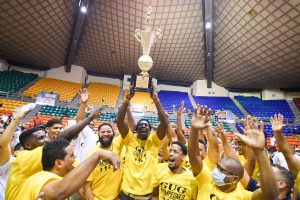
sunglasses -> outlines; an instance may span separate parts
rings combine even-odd
[[[236,176],[238,176],[228,171],[222,167],[217,163],[216,166],[219,171],[227,175]]]

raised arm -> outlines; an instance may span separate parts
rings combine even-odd
[[[90,94],[88,92],[86,88],[81,89],[78,93],[80,96],[80,104],[77,114],[76,118],[76,122],[78,122],[84,119],[85,117],[85,109],[86,109]]]
[[[282,152],[287,162],[289,169],[296,177],[299,172],[300,168],[300,159],[295,156],[292,150],[282,134],[282,132],[284,128],[284,118],[283,116],[279,114],[278,116],[274,114],[274,118],[271,118],[271,122],[273,131],[275,136],[276,142],[280,151]]]
[[[12,113],[12,119],[10,123],[5,130],[1,136],[0,134],[0,166],[4,165],[9,159],[11,154],[10,142],[17,127],[26,114],[26,113],[24,110],[18,109]]]
[[[215,164],[219,162],[221,158],[220,154],[221,154],[218,141],[218,137],[216,135],[213,127],[211,126],[213,125],[209,125],[206,130],[207,134],[208,142],[209,140],[208,151],[208,158],[211,162]]]
[[[237,134],[237,137],[245,144],[250,148],[252,149],[258,162],[260,178],[260,186],[261,188],[254,191],[252,197],[252,199],[256,200],[261,199],[278,199],[279,192],[278,189],[277,182],[272,168],[268,159],[267,154],[264,149],[265,143],[265,137],[263,132],[258,130],[259,129],[252,129],[251,127],[247,130],[245,135]],[[263,121],[259,123],[263,124]]]
[[[237,156],[236,152],[232,146],[227,140],[226,135],[226,131],[223,126],[222,124],[218,123],[218,128],[217,130],[219,134],[220,139],[221,139],[224,151],[225,156],[231,158],[236,159],[234,160],[239,160],[238,156]]]
[[[136,123],[131,111],[130,106],[128,106],[127,111],[127,120],[129,129],[133,132],[136,128]]]
[[[133,90],[129,90],[131,91],[128,93],[123,101],[118,113],[117,122],[117,126],[120,133],[123,139],[124,138],[127,136],[129,129],[127,122],[125,121],[125,117],[127,112],[130,101],[133,97],[135,93]]]
[[[181,104],[179,111],[177,113],[177,125],[178,127],[176,131],[177,131],[178,140],[184,143],[185,145],[187,142],[187,141],[185,137],[184,136],[182,126],[182,115],[184,111],[184,101],[182,101]]]
[[[93,119],[99,116],[100,113],[101,115],[101,109],[102,111],[103,107],[99,108],[98,108],[92,111],[90,115],[85,119],[74,125],[68,128],[61,133],[59,137],[63,137],[68,140],[71,141],[72,139],[77,137],[79,133],[83,130],[85,126],[89,124]]]
[[[121,167],[120,161],[117,154],[111,151],[103,150],[99,150],[93,154],[86,160],[80,165],[69,172],[62,180],[56,181],[52,181],[45,185],[40,191],[45,193],[46,200],[47,199],[65,199],[69,197],[81,187],[86,181],[86,180],[98,163],[100,159],[102,160],[106,160],[112,163],[114,167],[115,171],[116,170]]]
[[[192,119],[191,124],[191,129],[189,138],[188,143],[189,148],[188,149],[188,153],[189,159],[192,169],[194,176],[196,176],[201,172],[203,167],[203,163],[201,157],[199,153],[198,136],[198,130],[202,130],[209,126],[209,113],[207,109],[207,108],[197,106],[196,110],[195,111],[195,115]]]
[[[157,135],[161,141],[164,138],[167,132],[169,122],[168,117],[166,113],[166,112],[162,106],[160,102],[157,94],[155,90],[153,90],[152,94],[151,92],[151,97],[156,107],[158,114],[158,118],[159,116],[160,123],[157,129]]]

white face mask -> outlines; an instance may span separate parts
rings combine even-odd
[[[222,186],[227,185],[232,183],[225,183],[224,180],[226,176],[226,175],[218,170],[217,167],[212,171],[212,177],[215,182],[217,186]]]

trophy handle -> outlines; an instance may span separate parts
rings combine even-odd
[[[135,32],[134,36],[138,41],[139,42],[141,43],[142,41],[141,40],[141,36],[142,38],[140,31],[141,33],[140,29],[136,29]]]
[[[162,30],[161,29],[157,29],[155,32],[155,36],[153,40],[153,44],[154,43],[162,36]]]

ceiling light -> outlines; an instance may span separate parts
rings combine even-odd
[[[87,8],[84,6],[82,6],[80,10],[82,11],[80,12],[86,13],[87,12]]]
[[[205,29],[210,29],[211,27],[211,22],[207,22],[205,26],[207,28]]]

